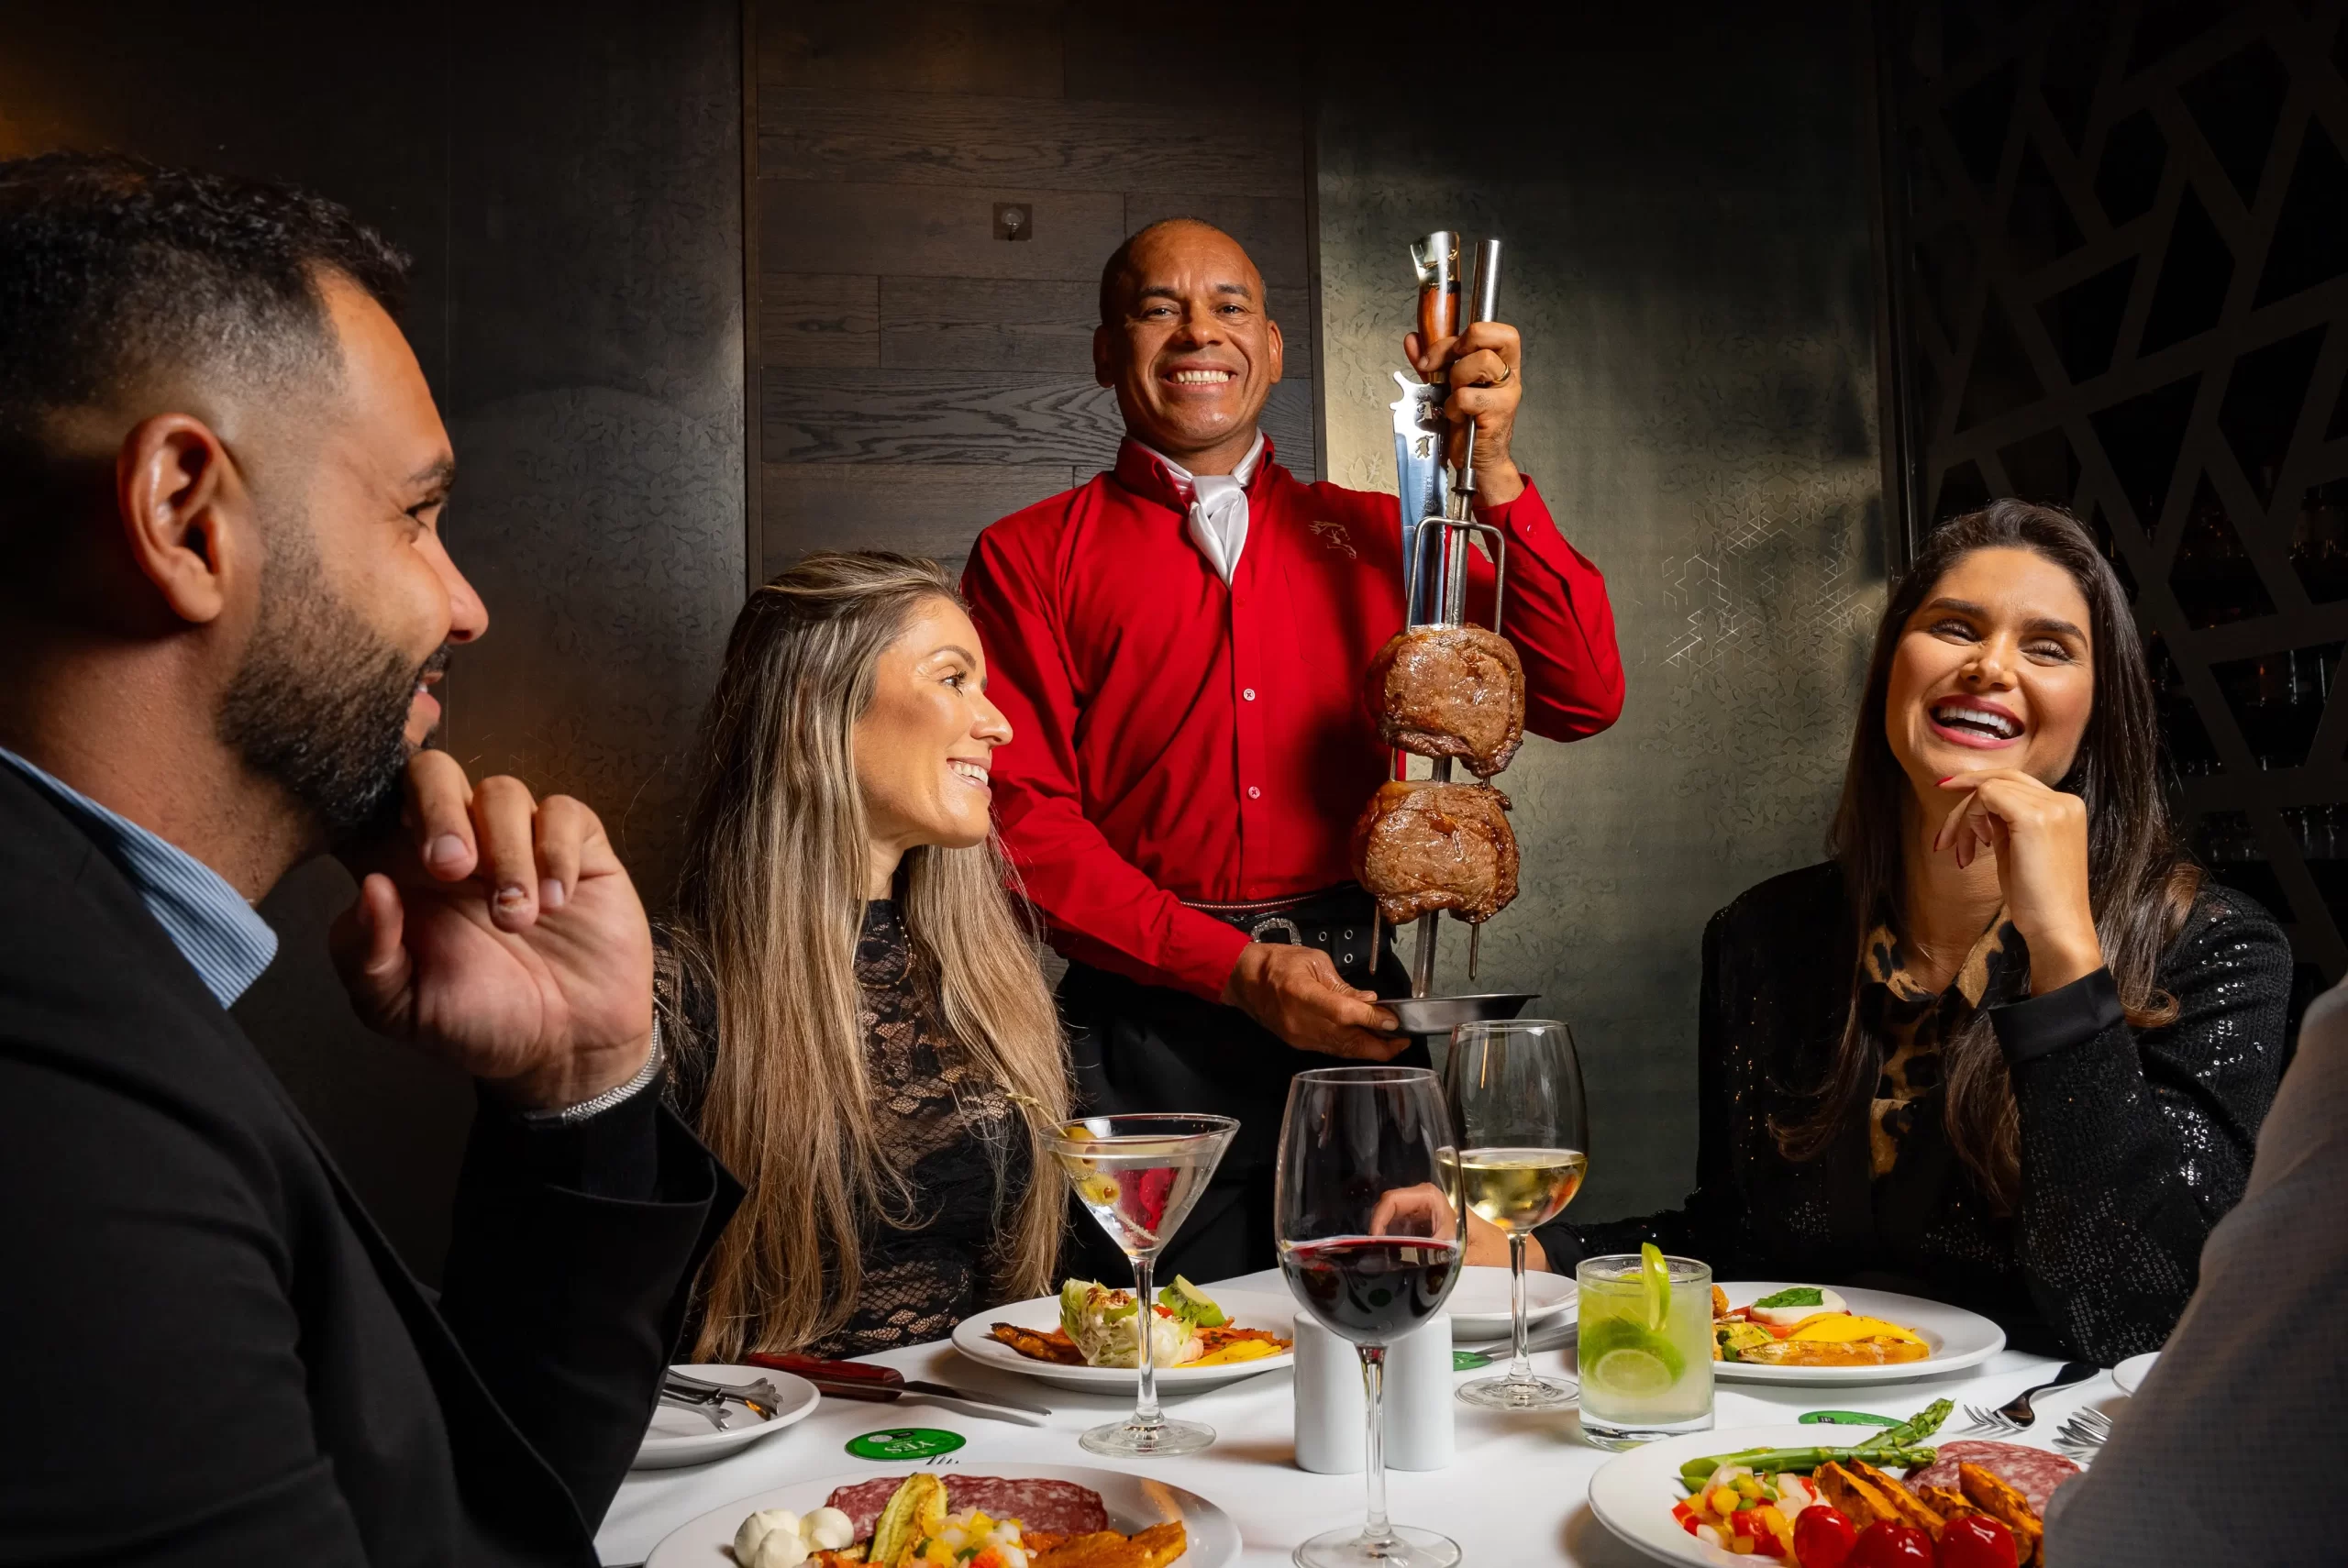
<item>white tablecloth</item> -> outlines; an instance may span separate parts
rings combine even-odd
[[[1050,1405],[1056,1412],[1041,1429],[991,1420],[910,1397],[892,1405],[826,1398],[814,1415],[732,1457],[696,1468],[632,1472],[608,1514],[597,1543],[605,1564],[638,1563],[671,1529],[705,1511],[772,1486],[863,1468],[843,1445],[859,1433],[910,1424],[953,1430],[969,1440],[953,1457],[958,1468],[980,1474],[987,1460],[1111,1466],[1078,1447],[1075,1434],[1131,1408],[1131,1400],[1074,1394],[975,1365],[942,1342],[872,1357],[914,1377]],[[1456,1463],[1443,1472],[1389,1472],[1390,1511],[1396,1521],[1438,1529],[1461,1543],[1467,1564],[1514,1568],[1544,1564],[1626,1565],[1646,1562],[1593,1517],[1585,1499],[1590,1476],[1612,1455],[1580,1441],[1574,1413],[1507,1414],[1456,1405]],[[1361,1475],[1312,1475],[1293,1464],[1290,1375],[1279,1371],[1167,1403],[1217,1430],[1217,1443],[1196,1456],[1146,1462],[1147,1472],[1208,1497],[1232,1515],[1245,1539],[1245,1568],[1279,1568],[1300,1539],[1362,1518],[1365,1492]],[[1975,1371],[1935,1379],[1816,1389],[1719,1381],[1715,1409],[1719,1428],[1789,1421],[1804,1411],[1832,1408],[1905,1417],[1939,1397],[1993,1408],[2051,1374],[2057,1362],[2007,1351]],[[2110,1407],[2121,1398],[2107,1374],[2034,1400],[2043,1432],[2081,1405]],[[1221,1283],[1229,1289],[1286,1293],[1277,1270]],[[1571,1369],[1570,1351],[1535,1356],[1537,1369]],[[1953,1417],[1944,1437],[1964,1423]]]

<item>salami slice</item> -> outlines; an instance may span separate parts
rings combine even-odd
[[[1933,1485],[1959,1488],[1958,1463],[1970,1463],[1990,1472],[2022,1494],[2032,1509],[2043,1515],[2054,1490],[2066,1478],[2080,1473],[2080,1466],[2058,1453],[2016,1444],[1992,1441],[1961,1441],[1939,1443],[1933,1464],[1909,1473],[1902,1478],[1911,1488]]]
[[[944,1474],[949,1512],[978,1508],[995,1518],[1016,1518],[1029,1529],[1062,1536],[1099,1531],[1110,1528],[1100,1494],[1073,1483],[1047,1479],[1013,1479],[948,1473]],[[826,1503],[849,1516],[858,1540],[869,1537],[881,1510],[902,1483],[902,1478],[881,1477],[834,1490]]]

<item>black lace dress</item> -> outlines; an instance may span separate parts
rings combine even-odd
[[[964,1318],[1002,1299],[997,1288],[999,1242],[1013,1223],[1033,1172],[1024,1123],[1003,1086],[980,1068],[944,1028],[893,901],[868,902],[857,953],[866,1069],[886,1146],[907,1175],[912,1202],[896,1222],[878,1211],[862,1215],[861,1282],[850,1316],[839,1331],[803,1349],[807,1353],[836,1360],[944,1338]],[[714,1003],[664,955],[655,969],[663,1006],[703,1042],[714,1037]],[[670,1096],[688,1119],[696,1117],[706,1085],[706,1053],[683,1051],[672,1074]]]
[[[1840,1043],[1854,938],[1839,869],[1830,864],[1777,878],[1747,891],[1710,922],[1703,944],[1697,1189],[1682,1209],[1639,1220],[1545,1227],[1540,1236],[1555,1267],[1567,1271],[1579,1256],[1636,1250],[1643,1240],[1711,1263],[1719,1280],[1770,1278],[1889,1288],[1963,1305],[2000,1321],[2017,1348],[2077,1354],[2106,1364],[2163,1344],[2196,1286],[2203,1240],[2243,1194],[2258,1130],[2276,1092],[2284,1050],[2292,961],[2281,931],[2252,900],[2208,885],[2159,964],[2156,982],[2180,1004],[2175,1023],[2139,1032],[2126,1024],[2108,970],[2031,999],[2026,944],[2003,919],[1992,924],[1947,988],[1928,993],[1908,977],[1893,938],[1878,929],[1869,944],[1862,1006],[1888,1053],[1871,1107],[1817,1158],[1796,1164],[1778,1152],[1770,1121],[1800,1115]],[[1960,1165],[1944,1132],[1938,1048],[1979,1010],[1988,1010],[2012,1077],[2021,1122],[2021,1195],[2014,1212],[2001,1212]]]

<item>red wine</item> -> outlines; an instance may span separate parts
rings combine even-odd
[[[1416,1237],[1342,1237],[1286,1246],[1280,1263],[1292,1290],[1324,1326],[1343,1338],[1361,1343],[1382,1343],[1409,1331],[1437,1310],[1446,1297],[1461,1259],[1457,1243]]]

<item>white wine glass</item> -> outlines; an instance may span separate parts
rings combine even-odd
[[[1135,1114],[1095,1117],[1066,1123],[1049,1143],[1084,1207],[1133,1264],[1135,1277],[1137,1387],[1135,1409],[1130,1417],[1086,1430],[1079,1444],[1091,1452],[1117,1456],[1174,1455],[1200,1452],[1214,1442],[1214,1430],[1202,1422],[1167,1419],[1157,1394],[1154,1263],[1202,1194],[1240,1124],[1233,1118],[1199,1114]]]
[[[1556,1409],[1575,1404],[1578,1388],[1570,1382],[1534,1375],[1528,1356],[1525,1274],[1528,1241],[1535,1229],[1556,1219],[1578,1193],[1587,1172],[1587,1111],[1578,1059],[1570,1028],[1545,1019],[1476,1021],[1456,1027],[1445,1066],[1445,1090],[1459,1146],[1465,1199],[1469,1210],[1507,1233],[1511,1258],[1512,1355],[1507,1375],[1468,1382],[1456,1394],[1470,1405],[1508,1409]]]
[[[1292,1078],[1279,1146],[1275,1203],[1276,1236],[1281,1267],[1294,1296],[1324,1328],[1357,1345],[1365,1380],[1368,1517],[1363,1527],[1332,1530],[1301,1542],[1291,1554],[1299,1568],[1448,1568],[1461,1560],[1457,1543],[1433,1530],[1395,1525],[1387,1514],[1381,1407],[1383,1370],[1388,1344],[1440,1312],[1457,1278],[1463,1233],[1456,1152],[1438,1079],[1429,1069],[1380,1066],[1307,1070]]]

